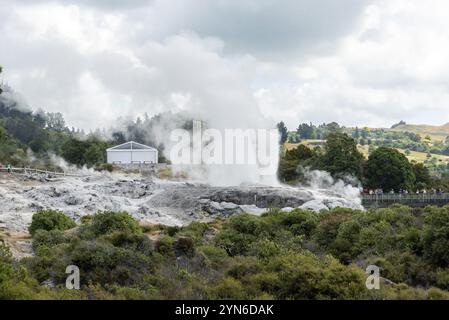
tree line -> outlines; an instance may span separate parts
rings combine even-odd
[[[146,113],[143,119],[139,118],[134,121],[127,121],[123,127],[112,128],[107,131],[98,129],[87,134],[82,130],[68,127],[62,113],[45,112],[41,109],[34,111],[28,110],[28,106],[22,106],[14,99],[12,88],[6,87],[0,88],[0,164],[10,164],[14,166],[31,166],[44,169],[54,169],[58,166],[51,155],[59,156],[69,163],[77,166],[98,167],[106,162],[106,148],[132,140],[159,148],[159,162],[166,162],[163,153],[163,145],[155,139],[154,132],[160,125],[186,123],[184,118],[168,114],[160,114],[150,118]],[[0,66],[0,74],[2,70]]]
[[[312,149],[302,144],[291,150],[286,150],[280,160],[278,173],[280,181],[287,182],[304,182],[304,168],[327,171],[335,178],[345,179],[349,177],[357,177],[366,188],[380,188],[386,191],[413,190],[432,187],[438,184],[431,176],[428,169],[421,163],[411,163],[406,156],[394,148],[380,147],[374,150],[366,160],[362,153],[358,150],[356,141],[346,133],[336,132],[328,135],[325,143],[322,147],[318,146]]]

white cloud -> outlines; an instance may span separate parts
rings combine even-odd
[[[341,41],[339,46],[333,54],[323,57],[318,56],[299,63],[296,68],[297,83],[292,86],[283,86],[267,89],[263,88],[256,92],[256,97],[265,110],[275,116],[275,106],[282,105],[281,112],[290,126],[296,126],[298,121],[330,122],[335,121],[348,125],[357,125],[388,126],[402,119],[411,122],[440,124],[449,121],[449,94],[448,90],[449,78],[449,22],[443,13],[449,12],[449,4],[445,1],[418,1],[391,0],[381,1],[366,8],[362,16],[360,25]]]
[[[0,62],[4,67],[6,80],[27,99],[30,105],[64,113],[70,125],[85,128],[107,126],[120,116],[133,116],[146,112],[150,114],[170,110],[188,110],[199,114],[218,126],[256,126],[267,125],[263,115],[274,121],[285,120],[292,130],[301,121],[325,122],[337,121],[347,125],[390,125],[397,121],[440,123],[449,121],[449,59],[449,21],[447,17],[449,2],[442,0],[420,1],[392,0],[352,1],[312,0],[292,1],[253,0],[200,2],[192,0],[134,1],[130,3],[99,1],[88,2],[60,1],[23,2],[7,0],[0,10]]]

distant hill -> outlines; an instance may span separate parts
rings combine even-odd
[[[440,126],[430,125],[426,125],[400,124],[395,126],[390,130],[397,131],[406,131],[413,132],[422,136],[426,136],[427,135],[431,136],[435,140],[444,140],[449,134],[449,123]]]

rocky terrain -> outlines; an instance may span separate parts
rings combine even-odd
[[[361,208],[357,189],[335,184],[329,184],[322,186],[315,184],[306,188],[281,186],[242,185],[237,187],[212,187],[206,184],[195,182],[176,182],[128,174],[93,174],[82,177],[68,177],[57,179],[50,179],[40,176],[23,176],[0,173],[0,228],[9,232],[21,233],[25,232],[34,212],[40,209],[48,208],[60,210],[76,220],[84,215],[93,214],[100,210],[127,211],[140,221],[147,223],[159,223],[169,225],[183,225],[195,220],[207,221],[215,217],[227,216],[242,212],[260,214],[270,207],[289,209],[301,207],[319,211],[338,206],[356,208]]]

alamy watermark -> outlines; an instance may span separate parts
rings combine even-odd
[[[70,290],[80,290],[80,272],[79,268],[75,265],[68,265],[66,269],[65,273],[69,275],[66,280],[66,288]]]
[[[368,290],[372,290],[374,289],[379,290],[380,288],[380,269],[378,266],[374,265],[368,265],[366,269],[366,273],[370,275],[366,279],[365,285]]]
[[[201,121],[193,120],[192,133],[184,129],[176,129],[171,132],[170,136],[170,140],[175,143],[170,150],[170,159],[173,164],[186,165],[253,165],[258,166],[261,175],[271,175],[276,174],[279,143],[278,129],[227,129],[221,130],[210,128],[203,130]]]

